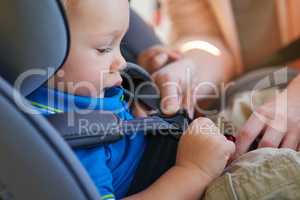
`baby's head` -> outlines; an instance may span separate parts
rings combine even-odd
[[[77,95],[98,97],[102,96],[104,88],[120,85],[122,81],[119,71],[125,67],[125,61],[120,52],[120,43],[128,28],[129,22],[129,13],[128,0],[62,0],[67,14],[70,30],[71,38],[71,42],[69,54],[65,63],[62,67],[49,82],[50,86]]]

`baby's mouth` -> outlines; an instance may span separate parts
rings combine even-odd
[[[115,83],[112,85],[117,86],[121,86],[121,85],[123,81],[122,82],[122,78],[120,74],[121,73],[115,72],[114,73],[110,73],[110,74],[113,78],[115,81],[112,81]]]
[[[122,85],[122,81],[118,81],[118,83],[117,81],[115,85],[117,86],[121,86]]]

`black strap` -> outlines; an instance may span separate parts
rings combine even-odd
[[[162,175],[175,164],[177,151],[178,141],[171,137],[165,136],[156,137],[156,136],[149,135],[147,138],[147,144],[145,149],[143,153],[142,159],[140,161],[137,169],[126,196],[132,195],[142,191],[147,188],[152,184]]]
[[[256,65],[249,67],[249,69],[253,70],[266,67],[275,66],[281,66],[293,61],[294,61],[300,58],[300,38],[298,38],[286,46],[280,49],[266,59],[262,62]]]
[[[185,111],[181,111],[173,116],[159,116],[157,115],[144,118],[139,118],[131,120],[122,120],[111,112],[103,111],[91,111],[85,110],[84,114],[74,112],[54,114],[48,117],[49,122],[53,125],[70,146],[74,148],[82,147],[89,148],[101,144],[116,142],[126,134],[128,135],[133,134],[166,134],[174,136],[176,138],[180,137],[180,135],[188,126],[191,121]]]
[[[146,110],[147,109],[152,111],[159,112],[160,103],[161,99],[159,90],[149,74],[149,73],[139,66],[131,63],[128,63],[127,67],[121,72],[122,77],[123,81],[122,85],[125,91],[125,97],[127,102],[134,102],[144,106]]]

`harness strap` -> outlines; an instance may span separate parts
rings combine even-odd
[[[185,111],[178,112],[178,113],[171,117],[154,115],[149,117],[130,120],[122,120],[117,116],[111,112],[103,111],[98,111],[86,110],[85,114],[78,113],[74,112],[60,113],[55,114],[48,117],[49,122],[53,125],[70,146],[74,148],[88,148],[99,145],[116,142],[125,135],[133,136],[136,134],[154,134],[171,135],[174,137],[179,138],[181,134],[188,126],[191,121]]]

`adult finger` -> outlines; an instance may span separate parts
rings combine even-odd
[[[283,138],[285,133],[277,129],[270,126],[269,125],[265,132],[258,146],[258,148],[270,147],[275,148],[279,147],[280,144]]]
[[[150,65],[153,71],[154,71],[162,67],[168,63],[169,59],[169,58],[168,54],[163,52],[164,53],[159,53],[155,55],[153,59],[150,60]]]
[[[170,115],[175,113],[180,109],[181,105],[181,89],[179,83],[175,80],[174,79],[172,75],[171,76],[169,72],[167,73],[160,73],[154,74],[153,78],[157,85],[160,91],[161,95],[161,109],[164,114]]]
[[[185,108],[188,113],[189,116],[192,120],[194,117],[194,109],[195,111],[194,107],[195,108],[192,96],[192,92],[188,91],[186,91],[183,96],[183,101],[182,105],[184,109]]]
[[[148,115],[146,110],[142,108],[144,107],[141,106],[137,104],[139,103],[135,103],[132,110],[134,116],[137,117],[147,117]]]
[[[176,52],[172,50],[160,50],[162,51],[157,51],[155,55],[153,55],[153,59],[150,59],[149,67],[150,65],[151,67],[153,72],[163,67],[169,63],[177,60],[181,58],[181,55]]]
[[[182,55],[179,51],[173,50],[169,50],[168,53],[171,59],[173,60],[177,60],[181,58],[182,56]]]
[[[138,57],[138,64],[142,66],[148,71],[152,73],[153,72],[158,68],[155,63],[155,57],[161,53],[164,52],[161,47],[157,47],[153,48],[149,49],[151,50],[146,50],[146,51],[141,53]],[[154,68],[156,69],[153,69]]]
[[[248,150],[250,146],[257,137],[265,127],[265,123],[258,119],[256,115],[254,114],[252,114],[246,123],[242,128],[239,135],[237,136],[236,141],[236,152],[234,156],[236,158],[244,153]]]
[[[280,147],[283,148],[288,148],[292,149],[297,150],[298,145],[300,141],[298,140],[300,140],[299,131],[296,129],[289,131],[284,138],[282,143]]]

